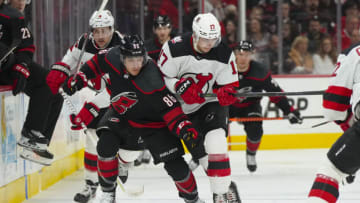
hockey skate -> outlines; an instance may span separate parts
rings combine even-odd
[[[227,199],[227,195],[226,193],[222,194],[215,194],[214,192],[213,197],[213,203],[228,203]]]
[[[102,193],[99,199],[99,203],[115,203],[115,191],[113,192],[102,192]]]
[[[86,180],[85,188],[79,193],[76,193],[75,197],[74,195],[74,200],[75,202],[86,203],[91,199],[95,197],[96,191],[98,184],[99,183],[94,183],[90,180]]]
[[[198,197],[194,200],[188,200],[184,199],[185,201],[185,203],[204,203],[206,202],[202,200]]]
[[[47,151],[47,147],[48,141],[42,133],[38,131],[32,130],[28,130],[27,128],[23,127],[21,134],[22,135],[21,137],[17,143],[20,146],[27,149],[39,151]]]
[[[238,191],[237,187],[235,183],[236,182],[231,181],[231,183],[229,187],[229,190],[226,195],[227,195],[227,199],[228,203],[241,203],[240,197]]]
[[[145,164],[149,164],[151,160],[151,158],[152,158],[150,153],[149,150],[143,150],[142,152],[136,160],[135,159],[134,165],[137,166],[138,166],[144,163]]]
[[[257,168],[257,166],[255,154],[254,155],[250,154],[247,151],[246,156],[247,167],[250,172],[255,172]]]
[[[45,151],[38,151],[26,148],[23,148],[23,151],[19,153],[21,154],[19,156],[24,159],[30,161],[43,165],[47,166],[51,165],[52,160],[54,155],[47,150]]]

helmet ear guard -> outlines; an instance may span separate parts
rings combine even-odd
[[[161,27],[166,27],[171,28],[172,26],[172,24],[170,18],[166,15],[161,15],[157,16],[154,20],[153,27],[155,29]]]

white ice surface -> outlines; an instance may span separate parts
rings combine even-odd
[[[308,193],[312,185],[317,170],[324,160],[326,156],[327,149],[316,149],[312,150],[279,150],[259,151],[257,155],[258,169],[255,173],[250,174],[246,168],[245,157],[245,151],[240,151],[230,152],[230,158],[232,170],[232,178],[237,184],[240,194],[243,203],[296,203],[305,202]],[[128,181],[125,186],[129,192],[135,192],[141,190],[141,186],[144,186],[144,193],[138,197],[133,197],[123,192],[118,187],[116,197],[116,202],[125,203],[179,203],[184,202],[177,195],[177,191],[174,184],[161,165],[155,166],[151,164],[131,169]],[[44,191],[24,202],[29,203],[41,203],[54,202],[58,203],[73,202],[73,198],[74,194],[82,189],[84,183],[83,178],[83,170],[76,172]],[[360,177],[357,177],[354,183],[350,185],[340,186],[340,196],[339,203],[360,203]],[[207,178],[202,170],[199,167],[195,172],[200,197],[207,202],[211,203],[212,196]],[[100,189],[97,190],[97,197],[101,193]],[[187,154],[186,158],[188,161],[189,157]],[[96,199],[90,202],[97,202]]]

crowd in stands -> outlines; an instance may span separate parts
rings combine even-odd
[[[283,0],[281,5],[282,17],[282,70],[279,70],[278,51],[279,39],[278,28],[277,0],[252,0],[246,2],[246,14],[247,40],[251,40],[254,45],[256,53],[254,55],[255,59],[267,65],[271,70],[273,74],[330,74],[334,71],[337,54],[337,43],[336,4],[334,0]],[[237,41],[238,23],[238,0],[205,0],[204,11],[213,13],[221,23],[223,40],[231,46]],[[360,1],[356,0],[342,0],[341,37],[341,50],[345,50],[353,44],[360,42],[359,25],[360,5]],[[184,0],[184,5],[183,32],[190,31],[192,19],[198,11],[198,1],[194,0]],[[164,15],[169,15],[172,20],[176,22],[179,13],[159,8],[158,13]],[[171,0],[154,1],[148,0],[149,5],[153,2],[159,2],[164,6],[172,3],[176,6],[175,2]]]

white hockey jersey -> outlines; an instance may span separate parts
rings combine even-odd
[[[209,52],[205,54],[201,54],[195,51],[193,47],[193,41],[191,32],[177,37],[176,37],[164,44],[158,60],[158,65],[165,76],[165,82],[167,87],[171,92],[175,93],[175,83],[181,78],[192,77],[198,86],[202,88],[203,93],[212,93],[219,87],[226,85],[231,85],[238,86],[237,70],[235,67],[235,57],[232,51],[228,46],[221,42],[218,46],[214,48]],[[204,102],[201,104],[186,104],[182,102],[182,106],[183,110],[186,114],[191,113],[199,109],[200,107],[209,102],[217,101],[217,97],[206,97]]]
[[[351,106],[354,108],[356,103],[358,103],[360,99],[360,42],[346,50],[338,56],[338,58],[335,71],[332,76],[329,86],[325,93],[323,97],[323,101],[324,113],[325,118],[331,121],[338,120],[345,120],[347,116],[347,111]]]
[[[81,53],[81,50],[84,45],[85,39],[85,33],[67,50],[67,52],[64,56],[60,62],[57,62],[53,65],[58,65],[63,66],[69,69],[72,75],[76,72],[76,66]],[[109,79],[108,75],[105,75],[100,78],[97,78],[91,81],[89,86],[98,93],[90,102],[91,102],[100,108],[107,108],[110,104],[110,96],[107,91],[103,91],[106,87],[107,82]],[[80,66],[85,63],[101,50],[96,44],[93,38],[92,34],[90,34],[89,39],[85,45],[84,53],[81,59]],[[120,40],[124,37],[117,31],[115,31],[111,40],[105,49],[113,47],[120,44]]]

